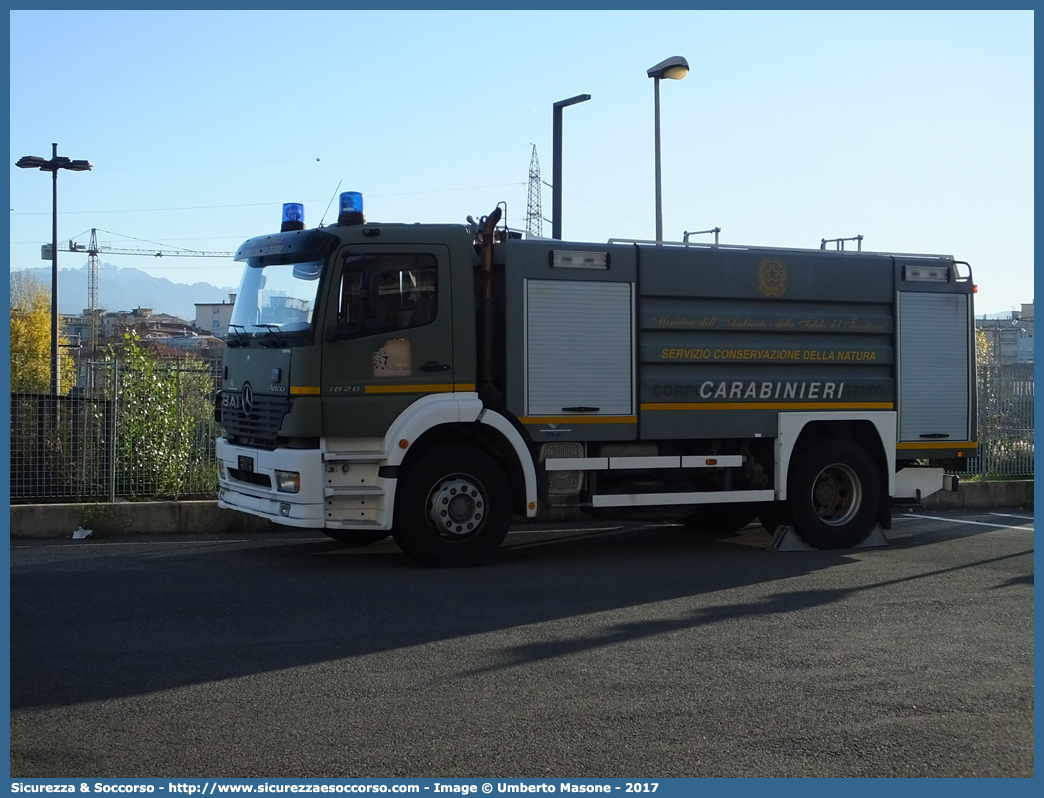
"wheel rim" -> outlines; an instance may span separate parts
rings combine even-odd
[[[812,502],[815,513],[822,522],[830,526],[842,526],[853,519],[862,505],[862,485],[855,471],[848,465],[841,463],[835,463],[823,469],[816,478],[812,491]]]
[[[441,480],[429,494],[427,504],[427,515],[430,523],[440,536],[453,540],[460,540],[476,534],[481,528],[486,516],[486,503],[485,491],[481,483],[471,475],[455,474]]]

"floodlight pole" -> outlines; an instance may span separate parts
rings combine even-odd
[[[52,279],[51,304],[51,338],[50,393],[57,397],[60,393],[61,385],[59,351],[58,273],[57,202],[57,181],[59,168],[55,167],[52,171]],[[52,161],[57,162],[57,143],[52,143]]]
[[[647,76],[654,79],[654,129],[655,151],[654,159],[655,175],[655,206],[656,244],[663,244],[661,180],[660,127],[660,92],[659,85],[661,77],[680,81],[690,69],[685,57],[675,56],[661,62],[647,70]]]
[[[59,345],[58,280],[57,211],[57,178],[59,169],[67,169],[73,171],[90,171],[94,166],[87,160],[75,160],[57,156],[57,143],[52,143],[52,159],[48,161],[38,156],[25,156],[15,163],[20,168],[35,168],[52,173],[52,254],[51,319],[51,334],[50,393],[55,396],[60,393]]]
[[[553,166],[552,189],[552,239],[562,239],[561,222],[562,188],[562,108],[588,100],[592,97],[587,93],[553,103]]]
[[[660,97],[659,86],[660,80],[659,76],[654,76],[654,124],[655,154],[654,158],[655,176],[655,235],[656,243],[660,244],[663,240],[661,174],[660,111]]]

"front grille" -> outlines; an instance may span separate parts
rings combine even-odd
[[[268,475],[245,471],[238,469],[229,468],[228,471],[232,479],[257,485],[262,486],[267,488],[271,488],[271,480]]]
[[[278,432],[285,414],[290,411],[292,400],[288,397],[275,397],[255,394],[250,415],[244,414],[242,407],[223,407],[221,411],[221,422],[225,429],[229,440],[251,445],[271,448],[275,447]]]

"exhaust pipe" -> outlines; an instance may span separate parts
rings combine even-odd
[[[494,232],[502,214],[499,206],[483,221],[482,234],[481,267],[479,297],[480,319],[479,342],[479,372],[478,377],[479,389],[494,382],[495,369],[494,362],[494,314],[495,306],[493,296],[493,256]]]

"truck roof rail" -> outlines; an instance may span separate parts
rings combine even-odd
[[[611,238],[606,242],[611,245],[616,244],[655,245],[670,247],[708,249],[707,250],[755,251],[818,253],[824,252],[821,248],[783,247],[773,247],[731,244],[715,244],[703,242],[683,241],[661,241],[625,238]],[[878,252],[842,250],[824,250],[831,253],[857,257],[863,255],[882,255],[894,257],[934,259],[934,258],[953,259],[953,255],[939,254],[891,252],[884,251]]]

